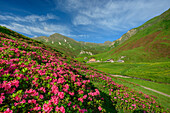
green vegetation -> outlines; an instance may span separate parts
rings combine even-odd
[[[170,108],[170,104],[167,103],[170,103],[170,99],[169,98],[165,96],[149,90],[143,88],[133,83],[141,84],[139,85],[143,85],[145,86],[151,85],[151,86],[151,88],[155,89],[156,87],[156,90],[161,91],[168,94],[170,93],[168,90],[169,88],[168,86],[170,85],[161,84],[153,83],[154,84],[152,85],[150,84],[153,84],[147,81],[140,80],[127,78],[121,78],[121,79],[114,77],[112,77],[112,80],[119,84],[123,84],[123,85],[135,90],[136,91],[140,91],[153,97],[154,97],[157,102],[161,104],[166,108]],[[126,82],[127,80],[129,82]],[[166,88],[168,89],[164,90]],[[126,81],[124,81],[125,79]],[[130,83],[131,81],[132,83]],[[164,88],[162,89],[160,88]],[[147,84],[149,85],[146,85]],[[154,86],[155,85],[157,86]]]
[[[115,60],[121,59],[119,58],[122,56],[126,56],[123,60],[126,62],[134,62],[132,63],[139,62],[153,62],[170,61],[170,39],[170,9],[164,13],[163,14],[152,19],[147,22],[141,26],[140,26],[137,28],[135,28],[136,32],[136,33],[132,35],[132,34],[125,37],[127,39],[120,39],[124,41],[118,44],[117,43],[119,42],[116,42],[116,47],[107,52],[101,53],[103,54],[99,54],[92,56],[95,57],[97,59],[101,59],[106,60],[112,58]],[[128,35],[126,34],[121,37]]]
[[[130,82],[140,85],[151,88],[152,89],[162,92],[166,94],[170,95],[170,89],[169,91],[170,85],[170,84],[156,83],[156,82],[141,80],[141,79],[127,78],[120,78],[129,82]]]
[[[155,63],[89,63],[87,64],[97,69],[107,73],[112,74],[125,75],[135,77],[146,79],[157,82],[170,83],[170,75],[169,77],[170,69],[170,62],[159,62]]]
[[[93,55],[100,53],[102,53],[110,50],[110,46],[109,46],[111,42],[99,43],[82,42],[82,41],[80,42],[76,41],[73,39],[62,35],[57,33],[54,34],[48,37],[44,36],[41,36],[33,39],[43,42],[45,44],[55,48],[58,50],[59,50],[66,55],[70,56],[71,57],[83,57]]]
[[[150,91],[139,86],[140,85],[151,88],[164,93],[170,95],[170,91],[169,90],[170,84],[165,84],[168,83],[169,83],[169,79],[170,79],[168,76],[170,72],[169,73],[170,67],[170,63],[168,62],[159,62],[155,63],[88,63],[88,65],[94,67],[94,68],[107,73],[112,74],[124,75],[136,77],[140,78],[149,79],[154,78],[152,79],[158,82],[165,82],[163,83],[159,83],[148,81],[143,80],[139,79],[127,78],[120,78],[112,77],[113,81],[117,82],[115,83],[123,84],[123,85],[133,89],[136,91],[141,91],[146,94],[151,95],[156,98],[156,100],[157,102],[162,104],[164,107],[169,108],[170,106],[170,105],[166,103],[170,103],[169,98],[157,93]],[[167,79],[164,78],[168,77]],[[99,84],[98,87],[100,86]],[[102,89],[101,87],[100,89]],[[145,76],[146,75],[148,76]]]
[[[1,35],[1,39],[0,43],[1,49],[1,53],[0,57],[2,62],[0,68],[3,73],[1,78],[5,82],[1,82],[2,86],[6,88],[5,90],[1,90],[2,95],[1,96],[3,104],[0,111],[4,111],[10,108],[13,112],[17,110],[22,111],[22,109],[29,110],[36,106],[23,107],[30,103],[24,103],[24,106],[20,107],[15,105],[11,94],[15,96],[19,93],[25,94],[18,91],[25,91],[39,88],[42,86],[49,92],[44,94],[45,99],[40,100],[38,97],[34,98],[42,108],[41,111],[46,110],[42,107],[48,104],[45,102],[53,95],[49,84],[53,80],[59,81],[59,79],[64,78],[63,85],[59,84],[58,85],[60,91],[64,91],[67,93],[60,92],[65,95],[59,102],[66,111],[76,111],[72,107],[68,107],[68,100],[72,101],[72,106],[75,104],[80,105],[81,109],[85,108],[90,112],[94,111],[113,112],[145,112],[143,111],[152,112],[163,112],[163,107],[168,108],[170,108],[169,102],[170,104],[169,98],[149,90],[140,87],[140,85],[154,89],[167,94],[170,94],[169,88],[170,78],[169,74],[170,74],[170,34],[170,9],[164,13],[150,20],[141,26],[132,30],[131,29],[132,34],[127,33],[123,35],[120,41],[115,41],[114,46],[115,48],[111,50],[111,42],[107,42],[103,44],[99,44],[84,42],[78,42],[72,39],[56,33],[48,37],[43,36],[35,38],[37,40],[34,40],[19,34],[4,27],[0,27]],[[65,54],[74,57],[79,57],[75,60],[82,61],[88,61],[92,56],[97,60],[107,61],[105,60],[112,58],[116,61],[122,56],[127,56],[122,59],[126,63],[89,63],[88,65],[96,68],[87,67],[83,64],[76,61],[64,55]],[[150,80],[152,81],[147,81],[139,79],[127,78],[116,78],[104,73],[123,75]],[[81,100],[85,95],[77,95],[83,87],[83,93],[89,96],[98,94],[100,98],[97,97],[93,98],[89,98],[88,102]],[[17,81],[16,90],[10,94],[6,90],[12,91],[11,90],[6,83],[6,79],[9,84]],[[70,98],[70,94],[64,89],[65,85],[69,85],[71,91],[75,93],[74,99]],[[28,76],[30,73],[33,77],[29,77],[29,82],[19,78],[20,74]],[[39,79],[36,84],[31,84],[34,83],[35,75]],[[15,71],[20,73],[13,76]],[[16,66],[12,72],[10,68]],[[77,82],[74,80],[70,82],[75,76]],[[27,69],[27,64],[29,64],[30,69]],[[87,56],[87,60],[83,58]],[[42,79],[42,75],[46,76]],[[30,85],[22,85],[26,83]],[[54,83],[52,87],[56,87]],[[86,105],[82,105],[83,101]],[[158,103],[162,104],[162,108]],[[91,53],[96,55],[91,56]],[[128,96],[123,95],[127,93]],[[10,78],[8,76],[12,74]],[[9,107],[9,101],[11,105]],[[35,61],[36,65],[33,64]],[[86,86],[81,84],[86,84]]]

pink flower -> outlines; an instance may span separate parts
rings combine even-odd
[[[92,98],[90,97],[87,98],[91,101],[92,101]]]
[[[81,113],[87,112],[87,110],[86,109],[82,109],[78,111]]]
[[[7,109],[7,110],[3,112],[6,113],[13,113],[13,111],[8,108]]]
[[[24,93],[23,98],[25,98],[29,95],[25,94]]]
[[[69,89],[69,85],[67,83],[65,86],[66,89]]]
[[[61,109],[57,106],[56,105],[55,111],[59,111]]]
[[[3,90],[7,90],[11,88],[11,83],[9,81],[7,84],[7,81],[3,81],[2,87],[6,88]]]
[[[60,111],[63,113],[65,113],[65,109],[62,105],[60,108]]]
[[[79,90],[79,94],[84,94],[84,91],[83,90]]]
[[[100,112],[102,110],[101,106],[99,106],[98,109]]]
[[[75,108],[76,106],[76,104],[71,107]]]
[[[132,106],[136,107],[136,104],[132,104]]]
[[[87,95],[84,95],[83,98],[86,99],[87,97]]]
[[[69,92],[69,94],[73,96],[74,94],[74,92]]]
[[[71,104],[71,102],[69,102],[68,105],[69,107]]]
[[[11,82],[13,86],[14,84],[17,88],[19,85],[19,81],[18,80],[14,80]]]
[[[63,99],[64,97],[64,92],[58,92],[58,97],[59,95],[60,99]]]
[[[57,83],[61,83],[61,84],[65,82],[65,81],[64,77],[60,78],[59,78]]]
[[[79,98],[77,99],[83,103],[83,98]]]
[[[30,100],[28,100],[28,103],[32,103],[36,104],[36,100],[34,99]]]
[[[36,87],[38,87],[38,84],[35,84]]]
[[[28,103],[31,103],[33,101],[29,100],[28,99]]]
[[[20,103],[26,103],[26,100],[23,99]]]
[[[53,96],[55,97],[52,97],[51,101],[56,105],[57,105],[59,101],[59,97]]]
[[[75,84],[77,84],[79,86],[83,83],[79,82],[75,82]]]
[[[45,93],[46,92],[45,88],[41,87],[41,88],[37,90],[41,90]]]
[[[42,99],[44,98],[44,96],[40,94],[39,98]]]
[[[36,100],[34,99],[32,99],[32,103],[36,104]]]
[[[41,107],[35,107],[32,109],[36,111],[41,110]]]
[[[11,94],[17,89],[15,87],[11,88],[6,92],[7,94]]]
[[[20,103],[16,103],[15,101],[14,106],[16,106]]]
[[[34,84],[36,84],[36,81],[34,80],[31,82]]]
[[[49,105],[45,103],[43,106],[43,110],[46,112],[50,110],[50,109]]]
[[[0,104],[2,104],[3,100],[4,98],[5,100],[5,96],[4,95],[3,97],[4,93],[1,93],[0,100]]]
[[[3,100],[4,99],[0,98],[0,104],[2,104]]]
[[[60,91],[58,91],[58,87],[54,85],[52,87],[52,93],[56,94]]]
[[[135,98],[130,98],[133,100],[135,100]]]
[[[16,101],[20,101],[20,97],[19,99],[18,94],[15,98]]]
[[[98,89],[95,89],[95,90],[98,96],[99,94],[100,96],[100,93]]]

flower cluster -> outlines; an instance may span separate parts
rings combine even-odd
[[[55,112],[63,112],[61,113],[70,112],[79,112],[83,113],[88,111],[93,112],[97,112],[102,111],[102,103],[101,99],[100,92],[92,86],[90,80],[83,78],[79,73],[76,68],[72,67],[68,60],[59,53],[54,50],[41,45],[30,40],[32,39],[26,40],[27,39],[17,38],[21,36],[12,37],[5,34],[1,33],[0,42],[0,101],[0,112],[40,112],[48,112],[46,113]]]
[[[150,96],[143,93],[139,91],[139,92],[129,88],[122,85],[120,85],[114,82],[111,77],[106,76],[105,74],[94,71],[94,69],[90,70],[90,67],[88,71],[87,72],[87,68],[83,68],[86,70],[81,70],[82,73],[86,73],[86,78],[88,78],[92,81],[99,82],[104,85],[103,86],[104,90],[108,90],[110,96],[113,103],[113,105],[116,109],[118,111],[131,112],[160,112],[164,113],[169,112],[166,110],[155,101],[154,98],[150,97]]]
[[[111,97],[112,103],[115,109],[119,112],[166,112],[153,98],[141,92],[137,92],[122,85],[117,84],[109,77],[105,74],[94,69],[90,67],[85,66],[78,62],[70,58],[65,56],[56,50],[44,45],[40,42],[30,39],[15,32],[4,28],[0,27],[0,31],[5,32],[3,33],[0,32],[0,112],[8,113],[17,112],[40,112],[38,113],[47,112],[47,113],[58,112],[62,113],[69,112],[78,112],[82,113],[87,112],[106,112],[103,106],[105,99],[101,97],[100,93],[100,89],[95,88],[92,83],[95,82],[102,84],[102,88],[109,91],[109,96]]]

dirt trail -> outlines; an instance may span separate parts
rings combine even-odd
[[[170,95],[166,94],[161,92],[147,87],[140,85],[142,87],[148,90],[158,93],[167,97],[170,97]],[[126,76],[118,75],[110,75],[116,77],[129,78],[134,78],[132,77]]]

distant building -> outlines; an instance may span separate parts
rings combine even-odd
[[[95,58],[91,58],[90,60],[89,58],[89,62],[96,62],[96,59]]]
[[[116,62],[120,62],[124,63],[124,60],[119,60]]]
[[[109,59],[105,62],[113,62],[115,61],[111,58],[112,59]]]
[[[121,56],[121,59],[127,57],[125,56]]]
[[[87,60],[89,58],[85,57],[84,56],[84,60]]]
[[[86,62],[88,63],[96,62],[96,59],[95,58],[91,58],[90,60],[89,58],[89,61]]]
[[[100,60],[95,61],[98,62],[100,62]]]

